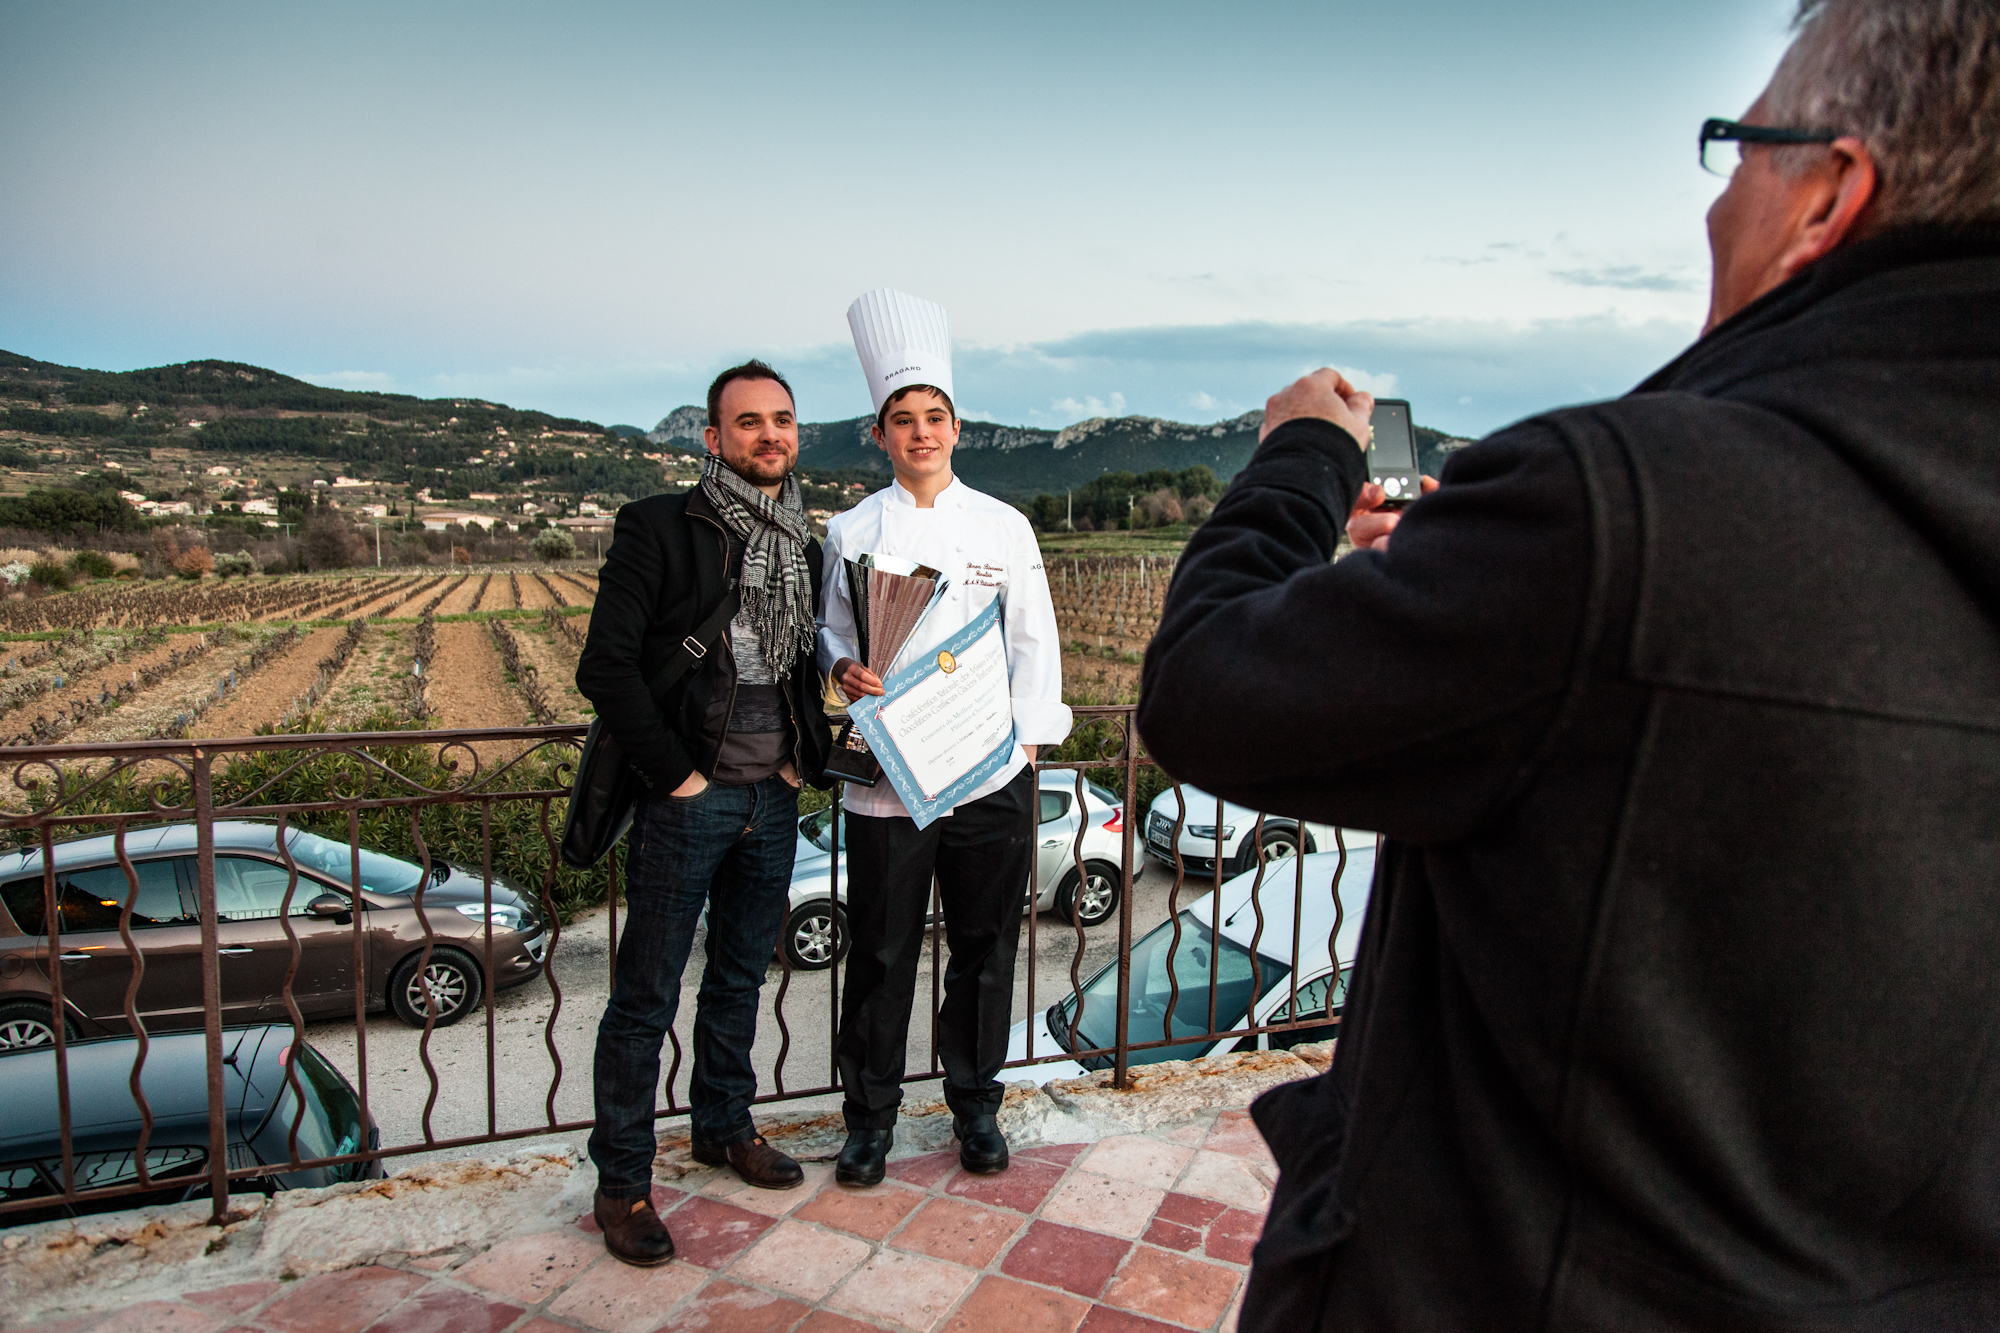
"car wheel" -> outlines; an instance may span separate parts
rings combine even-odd
[[[48,1002],[30,1001],[14,1001],[0,1005],[0,1051],[6,1051],[52,1045],[55,1039],[51,1006]],[[81,1034],[74,1020],[65,1017],[65,1039],[71,1041],[77,1040]]]
[[[1286,860],[1301,854],[1299,830],[1291,826],[1267,827],[1258,842],[1267,869],[1274,862]],[[1244,850],[1243,871],[1247,872],[1256,868],[1257,864],[1256,850],[1246,845]],[[1310,844],[1305,850],[1311,851]]]
[[[780,939],[780,950],[793,971],[815,971],[827,969],[839,958],[845,957],[852,942],[844,910],[834,907],[828,900],[822,899],[801,904],[788,915]]]
[[[1062,917],[1087,928],[1097,926],[1117,913],[1122,888],[1120,867],[1104,861],[1089,861],[1084,864],[1082,876],[1073,866],[1060,884],[1054,902],[1054,909]]]
[[[409,1026],[424,1027],[429,1010],[424,989],[427,981],[430,1000],[435,1002],[437,1013],[435,1027],[452,1025],[477,1006],[483,993],[483,979],[472,957],[452,948],[434,947],[429,962],[420,978],[418,968],[423,959],[421,950],[412,953],[392,970],[388,987],[389,1004],[397,1017]]]

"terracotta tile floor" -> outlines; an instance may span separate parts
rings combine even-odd
[[[439,1253],[282,1283],[248,1283],[135,1305],[108,1315],[36,1326],[50,1333],[415,1333],[654,1333],[659,1330],[723,1333],[958,1333],[1141,1333],[1145,1330],[1231,1330],[1273,1177],[1269,1156],[1243,1111],[1224,1111],[1155,1134],[1020,1151],[1002,1176],[968,1176],[948,1152],[893,1162],[889,1179],[871,1191],[840,1188],[824,1166],[809,1166],[804,1186],[785,1192],[746,1191],[732,1174],[707,1169],[655,1190],[655,1201],[677,1242],[677,1259],[657,1269],[633,1269],[607,1257],[588,1217],[565,1229],[510,1240],[481,1253]]]

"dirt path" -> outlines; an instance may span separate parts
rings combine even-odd
[[[428,696],[432,708],[438,715],[436,726],[446,729],[498,727],[533,724],[525,702],[505,680],[501,662],[484,623],[469,621],[436,626],[437,649]]]
[[[322,705],[330,730],[350,730],[361,726],[374,711],[386,706],[400,711],[404,700],[404,682],[409,674],[408,626],[372,623],[345,667],[329,686]]]
[[[556,640],[541,621],[516,620],[510,623],[525,663],[533,667],[544,695],[555,713],[555,720],[564,723],[588,723],[594,716],[594,709],[575,687],[577,653],[564,641]]]
[[[494,610],[517,609],[518,604],[513,591],[513,583],[519,576],[507,573],[496,573],[480,606],[480,610]]]
[[[595,577],[585,576],[565,572],[551,576],[552,581],[558,581],[571,605],[592,605],[598,592],[599,582]]]
[[[447,585],[450,589],[449,594],[436,610],[437,615],[461,614],[470,611],[472,601],[477,594],[482,579],[478,576],[461,576],[455,584]]]
[[[209,711],[192,731],[199,737],[239,737],[253,735],[260,724],[280,722],[295,699],[310,688],[317,674],[317,663],[333,649],[345,630],[328,626],[311,632],[276,661],[267,662],[258,672],[244,679],[237,693],[220,708]]]
[[[537,610],[556,605],[545,586],[532,573],[517,575],[520,592],[520,609]]]

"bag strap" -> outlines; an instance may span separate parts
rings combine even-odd
[[[657,704],[665,693],[709,654],[723,629],[736,614],[740,601],[740,589],[737,579],[731,578],[721,601],[705,620],[683,639],[671,658],[648,684],[648,689]]]

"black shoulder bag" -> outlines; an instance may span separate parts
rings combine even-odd
[[[614,737],[605,728],[602,718],[595,718],[590,725],[578,763],[569,801],[559,854],[564,864],[581,870],[596,864],[622,839],[629,828],[643,781]],[[736,614],[741,596],[733,578],[721,603],[680,645],[647,687],[655,702],[663,706],[664,694],[707,656],[724,628]]]

